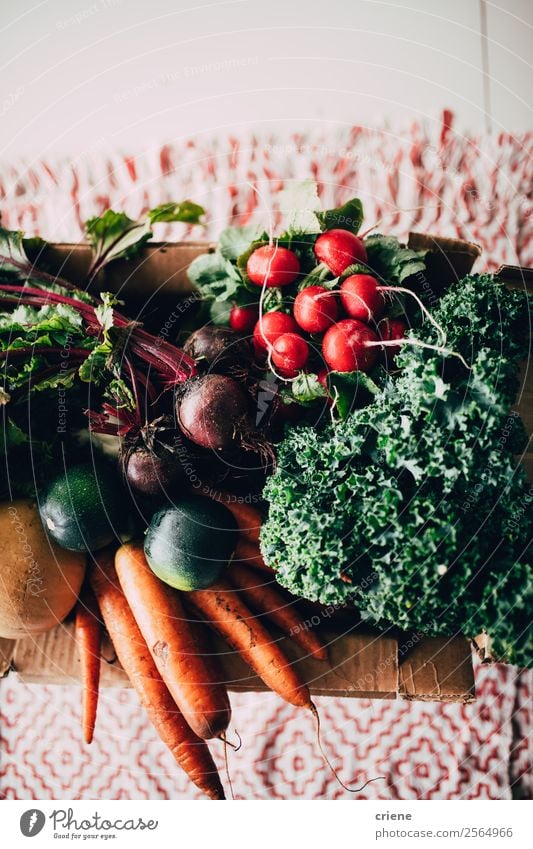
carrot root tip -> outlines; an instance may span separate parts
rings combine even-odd
[[[335,778],[342,788],[351,793],[358,793],[365,789],[368,784],[377,780],[386,780],[386,776],[380,776],[367,780],[362,786],[355,788],[350,787],[342,781],[337,771],[333,766],[326,753],[321,740],[321,733],[320,716],[316,706],[311,700],[309,709],[315,720],[316,725],[317,743],[321,756]]]

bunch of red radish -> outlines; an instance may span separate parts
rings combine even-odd
[[[368,273],[355,273],[346,277],[337,289],[332,290],[320,285],[310,285],[297,293],[292,306],[292,314],[279,311],[266,312],[259,317],[256,308],[234,306],[230,315],[230,325],[235,331],[252,333],[255,352],[258,357],[268,356],[270,365],[284,378],[292,378],[307,367],[311,352],[311,345],[320,347],[325,367],[319,371],[319,379],[325,386],[328,370],[340,372],[369,371],[377,361],[383,341],[389,344],[388,350],[392,357],[399,349],[389,343],[405,337],[407,323],[401,319],[383,317],[386,305],[384,294],[392,287],[381,286],[376,278]],[[247,265],[247,276],[254,285],[268,288],[288,286],[296,281],[300,273],[300,260],[295,252],[275,243],[257,248],[250,256]],[[367,256],[363,241],[350,231],[334,229],[319,235],[314,246],[315,257],[336,277],[343,275],[348,267],[355,264],[366,264]]]

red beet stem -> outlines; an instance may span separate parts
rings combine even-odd
[[[91,352],[91,349],[77,348],[68,348],[37,346],[28,346],[21,348],[16,348],[4,351],[0,351],[0,359],[15,359],[29,355],[65,354],[65,359],[76,359],[83,360],[87,358]]]

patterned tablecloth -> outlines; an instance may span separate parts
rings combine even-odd
[[[79,241],[82,221],[110,205],[134,215],[165,200],[191,197],[209,209],[208,236],[215,238],[222,226],[261,218],[286,180],[315,177],[328,208],[356,194],[363,199],[368,227],[386,215],[382,228],[403,238],[410,229],[466,238],[484,246],[480,268],[494,268],[503,262],[533,266],[533,226],[531,188],[533,184],[533,135],[471,138],[453,132],[447,112],[440,123],[372,129],[356,127],[272,137],[248,135],[231,138],[197,138],[130,156],[118,153],[107,157],[82,156],[72,160],[3,163],[0,174],[0,205],[4,227],[18,227],[54,240]],[[354,797],[342,789],[325,767],[316,746],[313,721],[272,695],[233,695],[234,723],[243,738],[243,748],[229,759],[236,797],[246,799],[379,798],[383,799],[490,798],[530,797],[532,675],[506,666],[476,666],[477,702],[469,705],[411,703],[400,701],[317,699],[323,720],[324,741],[344,780],[355,785],[377,775],[386,776]],[[22,799],[71,798],[200,798],[153,732],[132,691],[107,690],[102,693],[97,732],[91,748],[80,743],[80,694],[78,688],[22,685],[12,675],[0,683],[1,797]],[[156,235],[181,239],[185,231],[174,224]],[[223,769],[222,751],[212,745],[219,767]]]

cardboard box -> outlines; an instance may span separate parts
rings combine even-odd
[[[314,695],[345,697],[393,699],[399,697],[409,700],[469,702],[475,698],[471,648],[467,640],[461,636],[450,638],[422,638],[388,635],[354,627],[347,632],[324,631],[323,636],[327,645],[330,659],[328,664],[305,658],[292,640],[279,636],[279,643]],[[24,683],[57,684],[79,684],[79,661],[74,640],[72,622],[67,622],[40,636],[13,641],[0,639],[0,676],[14,671]],[[266,687],[241,658],[221,640],[215,640],[214,645],[229,690],[234,692],[265,691]],[[116,658],[112,645],[105,641],[101,666],[101,685],[105,687],[130,687],[129,682]]]
[[[470,643],[461,636],[449,638],[426,638],[397,634],[384,634],[350,625],[343,618],[330,620],[325,636],[329,645],[330,663],[326,665],[303,657],[292,641],[281,637],[281,643],[314,694],[321,695],[436,701],[471,701],[475,696]],[[192,292],[186,273],[187,266],[197,256],[215,248],[204,241],[172,244],[150,243],[136,260],[115,262],[107,271],[105,279],[96,281],[98,287],[118,293],[134,308],[148,301],[166,306]],[[0,675],[13,671],[24,681],[30,683],[79,683],[79,663],[73,639],[71,623],[67,622],[42,636],[14,641],[0,639]],[[470,272],[481,250],[471,243],[412,233],[408,241],[411,248],[429,248],[428,284],[441,288]],[[90,261],[90,250],[85,244],[58,244],[46,246],[35,259],[50,271],[78,283],[85,280]],[[266,688],[235,652],[219,641],[216,646],[230,691],[260,691]],[[111,645],[106,643],[102,663],[102,686],[130,686],[117,661]],[[533,381],[529,370],[524,366],[521,391],[517,408],[526,421],[529,431],[533,430]],[[527,270],[514,268],[509,271],[500,268],[502,280],[515,286],[527,275]],[[532,465],[533,455],[526,455],[525,462]]]

